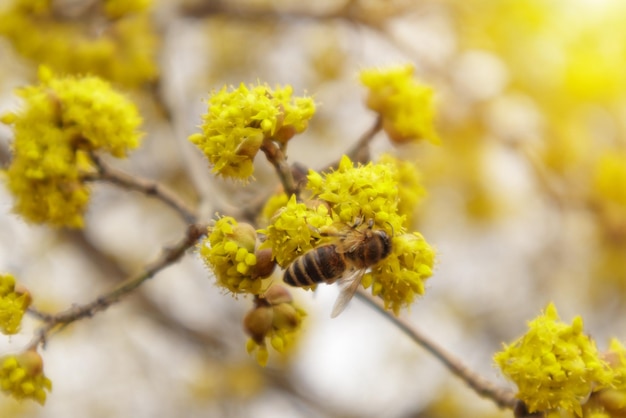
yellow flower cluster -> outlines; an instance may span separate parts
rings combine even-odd
[[[271,248],[277,263],[284,268],[299,256],[317,246],[323,238],[320,232],[333,223],[327,207],[321,204],[315,205],[309,205],[302,203],[297,203],[295,196],[292,196],[284,207],[275,214],[267,228],[259,231],[267,236],[260,248]]]
[[[292,98],[292,88],[288,86],[281,88],[271,89],[268,85],[246,86],[242,84],[236,90],[228,91],[226,86],[209,98],[207,114],[203,115],[202,133],[193,134],[189,138],[206,156],[213,167],[212,171],[223,176],[247,180],[253,173],[253,161],[265,140],[275,141],[285,146],[288,140],[296,134],[304,131],[315,111],[313,99],[306,97]]]
[[[366,288],[372,287],[372,295],[380,297],[383,301],[386,309],[391,309],[397,316],[401,308],[411,306],[416,296],[423,295],[425,291],[425,281],[432,275],[435,258],[435,252],[419,233],[405,234],[392,238],[393,251],[386,259],[376,265],[363,279],[362,284]]]
[[[127,151],[138,146],[141,134],[137,130],[141,120],[135,106],[127,99],[115,91],[105,82],[95,77],[73,78],[56,78],[45,68],[40,73],[41,84],[23,88],[18,93],[25,101],[24,109],[18,112],[2,115],[2,122],[13,125],[14,136],[13,147],[13,160],[6,173],[8,187],[16,199],[14,210],[28,220],[37,223],[49,223],[56,226],[81,227],[83,223],[83,213],[89,197],[89,190],[81,181],[81,176],[93,169],[88,153],[97,150],[103,150],[117,157],[124,157]]]
[[[374,220],[375,226],[388,231],[390,235],[403,230],[404,218],[398,212],[398,186],[395,168],[387,164],[369,164],[355,167],[350,159],[344,155],[341,160],[337,170],[323,175],[313,171],[309,172],[307,188],[313,193],[314,198],[327,202],[332,211],[331,215],[335,223],[352,224],[357,219]]]
[[[399,159],[389,154],[383,154],[377,162],[392,166],[395,174],[395,179],[398,186],[398,213],[405,217],[404,225],[408,227],[412,225],[416,209],[426,195],[426,191],[422,184],[421,175],[416,166],[413,162]]]
[[[256,242],[256,231],[250,224],[238,223],[233,217],[223,217],[215,221],[214,225],[209,228],[208,235],[200,245],[200,254],[207,266],[213,270],[219,285],[234,293],[247,293],[258,294],[262,289],[262,277],[266,276],[257,271],[257,257],[255,252]]]
[[[367,107],[379,113],[383,121],[383,128],[393,142],[399,143],[426,140],[437,145],[440,141],[434,127],[435,109],[432,89],[415,81],[413,77],[414,68],[410,65],[405,66],[383,70],[370,69],[362,71],[360,75],[361,81],[369,90],[367,101]]]
[[[401,178],[399,168],[406,173],[413,171],[388,157],[385,163],[355,165],[344,155],[336,171],[322,174],[312,171],[308,175],[307,189],[311,194],[309,203],[298,203],[293,196],[284,207],[275,213],[266,229],[261,231],[267,238],[262,247],[271,247],[278,264],[285,268],[299,256],[316,247],[335,240],[345,232],[348,226],[352,227],[358,223],[365,226],[372,222],[372,227],[385,231],[392,239],[392,250],[389,256],[372,267],[371,272],[364,277],[362,283],[366,288],[371,287],[373,294],[382,298],[386,306],[397,314],[402,307],[410,306],[416,296],[424,294],[424,283],[432,274],[434,263],[434,251],[419,233],[405,234],[405,217],[399,211],[400,196],[407,196],[407,200],[412,199],[417,200],[423,189],[415,181],[406,183],[417,189],[398,194],[403,186],[398,183]]]
[[[613,376],[608,364],[600,358],[593,340],[583,334],[583,320],[577,316],[570,325],[560,322],[557,311],[553,304],[548,304],[544,314],[529,323],[529,330],[524,336],[495,355],[494,359],[506,377],[515,382],[518,388],[518,398],[525,402],[529,412],[548,411],[555,409],[572,412],[582,417],[582,405],[591,394],[611,385]]]
[[[256,300],[256,305],[246,316],[244,320],[244,328],[251,337],[247,343],[247,352],[251,353],[256,350],[256,359],[261,366],[265,366],[270,358],[265,341],[269,339],[271,346],[279,353],[284,355],[294,348],[298,338],[303,318],[307,316],[305,312],[294,304],[290,293],[282,286],[274,285],[264,294]]]
[[[19,400],[24,399],[32,399],[43,405],[46,400],[46,391],[50,391],[52,387],[52,383],[43,373],[43,361],[37,352],[28,350],[18,355],[12,355],[0,358],[0,389],[5,393],[14,397]]]
[[[21,321],[26,310],[32,301],[30,295],[27,290],[16,289],[14,276],[7,274],[5,275],[0,275],[0,331],[4,334],[10,335],[18,332],[20,327]]]
[[[0,16],[0,36],[6,37],[12,44],[16,51],[27,58],[48,66],[59,72],[78,74],[94,74],[115,82],[131,87],[137,86],[155,79],[157,75],[156,55],[157,39],[148,14],[151,0],[112,0],[98,1],[100,7],[78,9],[77,15],[72,14],[61,7],[55,7],[53,0],[13,0],[12,4]],[[99,25],[98,31],[94,30],[94,25]]]

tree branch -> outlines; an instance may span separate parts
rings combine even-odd
[[[148,196],[155,197],[176,211],[184,220],[188,224],[194,224],[197,220],[197,213],[180,199],[176,194],[159,183],[148,179],[143,179],[115,169],[106,164],[101,158],[92,153],[91,157],[97,169],[97,174],[83,177],[84,181],[105,181],[119,186],[126,189],[138,191]]]
[[[48,314],[29,307],[29,312],[46,323],[43,327],[38,330],[36,335],[27,348],[35,348],[40,344],[44,345],[48,337],[53,330],[62,328],[78,320],[90,317],[116,303],[163,269],[179,260],[197,241],[206,231],[206,225],[192,224],[188,229],[185,237],[173,247],[164,249],[161,256],[137,275],[126,280],[109,292],[88,303],[81,305],[77,305],[55,314]]]
[[[357,296],[380,313],[419,345],[433,355],[448,368],[451,372],[462,380],[480,396],[485,397],[492,400],[501,408],[513,409],[517,402],[512,391],[496,387],[490,382],[472,371],[468,368],[458,359],[421,333],[405,320],[396,316],[392,313],[384,308],[383,304],[364,290],[358,290]]]

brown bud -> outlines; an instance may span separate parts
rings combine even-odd
[[[239,246],[244,248],[248,250],[248,252],[253,252],[256,244],[257,234],[256,230],[252,225],[245,223],[238,223],[233,229],[231,237]]]
[[[31,294],[30,293],[26,287],[18,283],[15,287],[14,290],[15,293],[21,296],[24,295],[24,299],[23,308],[26,309],[31,304],[32,300]]]
[[[277,141],[284,144],[286,143],[297,133],[295,128],[291,125],[286,125],[288,126],[282,126],[276,133],[273,138]]]
[[[264,278],[270,276],[274,270],[276,265],[275,260],[274,262],[271,248],[257,250],[255,254],[256,256],[257,262],[253,269],[253,278]]]
[[[265,306],[260,306],[250,311],[245,317],[243,323],[245,331],[250,335],[257,344],[262,344],[266,335],[271,329],[273,321],[273,308]]]
[[[238,146],[235,153],[239,155],[245,156],[253,160],[260,148],[263,142],[264,138],[264,134],[260,132],[254,135],[249,136],[242,141]]]
[[[43,369],[43,361],[41,357],[37,351],[32,349],[20,353],[17,357],[19,363],[25,370],[30,376],[36,375],[41,373]]]
[[[297,312],[293,305],[289,303],[282,303],[273,307],[274,314],[273,319],[273,326],[278,329],[290,329],[294,328],[298,325],[298,321]]]
[[[267,300],[269,304],[274,305],[278,305],[284,303],[289,303],[293,300],[291,295],[287,288],[279,285],[273,285],[267,290],[263,296]]]

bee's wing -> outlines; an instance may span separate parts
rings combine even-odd
[[[355,269],[355,270],[348,272],[346,276],[342,277],[338,282],[341,289],[338,297],[335,303],[331,314],[331,318],[337,317],[345,308],[356,292],[360,284],[365,272],[365,269]]]

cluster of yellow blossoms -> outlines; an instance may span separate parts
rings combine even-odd
[[[251,337],[247,343],[247,351],[251,353],[256,350],[257,362],[264,367],[267,363],[269,356],[265,339],[269,339],[271,345],[278,353],[287,354],[295,346],[305,312],[293,303],[293,299],[287,289],[279,285],[273,285],[255,301],[255,307],[244,317],[244,328]]]
[[[261,247],[271,247],[279,265],[285,268],[298,256],[325,243],[335,235],[345,229],[359,220],[366,223],[373,222],[373,227],[385,231],[392,239],[392,250],[390,255],[372,267],[371,272],[365,275],[362,283],[367,288],[371,287],[374,295],[382,298],[386,308],[391,309],[397,314],[401,308],[410,306],[416,296],[424,294],[424,282],[432,275],[434,263],[434,251],[419,233],[405,233],[405,215],[399,211],[399,171],[391,158],[386,158],[387,163],[380,163],[355,166],[345,155],[341,160],[337,171],[321,174],[311,170],[308,176],[307,191],[311,194],[309,204],[296,202],[293,196],[286,206],[275,213],[267,227],[260,231],[268,237]]]
[[[275,266],[271,251],[257,248],[257,232],[251,225],[237,222],[233,217],[221,217],[209,228],[208,235],[199,245],[200,255],[214,274],[218,285],[234,294],[255,294],[255,306],[244,319],[244,328],[251,337],[247,345],[248,352],[257,351],[256,357],[259,364],[266,366],[269,355],[266,344],[266,338],[270,341],[272,347],[280,353],[285,354],[294,346],[305,312],[294,304],[290,294],[284,287],[263,280],[271,275]]]
[[[107,82],[95,77],[76,78],[72,77],[56,78],[44,67],[40,71],[41,84],[23,88],[18,92],[25,102],[23,110],[2,115],[2,122],[13,125],[14,137],[12,145],[13,159],[6,173],[7,186],[16,199],[14,210],[30,222],[45,223],[57,226],[82,227],[84,212],[90,193],[81,176],[94,171],[89,153],[100,149],[117,157],[124,157],[127,151],[138,146],[141,134],[137,130],[141,120],[134,104],[111,88]]]
[[[17,399],[33,399],[42,404],[46,402],[46,390],[51,390],[51,381],[43,373],[43,361],[37,352],[32,349],[19,354],[0,357],[0,390]],[[9,335],[16,334],[19,330],[23,316],[31,301],[30,293],[19,285],[11,274],[0,274],[0,331],[4,334]]]
[[[149,17],[150,0],[99,0],[92,2],[75,2],[71,5],[66,2],[50,0],[13,0],[9,7],[0,14],[0,35],[9,39],[16,51],[27,58],[49,67],[59,72],[75,74],[94,74],[129,87],[134,87],[154,80],[157,75],[156,57],[157,39]],[[94,25],[98,25],[100,30],[95,34]]]
[[[19,399],[32,399],[43,405],[46,400],[46,391],[52,390],[52,382],[43,374],[43,363],[39,354],[35,351],[29,350],[17,355],[11,355],[0,358],[0,389],[5,393]]]
[[[626,409],[626,349],[616,340],[612,341],[609,351],[603,355],[598,352],[594,341],[583,333],[583,320],[576,316],[571,325],[561,322],[554,304],[549,304],[543,314],[529,323],[529,330],[524,336],[495,355],[494,359],[506,377],[515,382],[518,388],[517,397],[524,402],[530,413],[538,412],[545,413],[547,417],[602,417],[622,416]],[[622,411],[617,415],[612,414],[616,411]]]
[[[419,83],[413,79],[414,68],[408,65],[401,67],[383,70],[365,70],[361,72],[361,81],[368,89],[367,106],[381,115],[383,123],[383,128],[393,142],[400,143],[421,140],[426,140],[437,145],[440,141],[434,126],[435,107],[432,88]]]
[[[311,98],[304,97],[292,98],[292,87],[271,89],[268,85],[246,86],[242,83],[237,89],[230,91],[225,87],[211,96],[208,102],[208,112],[203,117],[202,133],[193,134],[189,138],[206,156],[212,165],[214,172],[223,176],[245,180],[253,175],[253,161],[265,140],[275,141],[283,147],[295,134],[303,132],[308,127],[308,121],[315,113],[315,105]]]
[[[9,335],[17,333],[20,327],[21,321],[26,310],[31,302],[31,296],[27,290],[16,286],[15,278],[11,274],[0,275],[0,331],[4,334]]]

